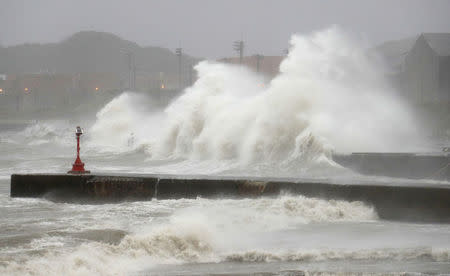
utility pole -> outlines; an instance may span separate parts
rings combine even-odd
[[[264,58],[264,56],[259,54],[257,54],[255,55],[256,61],[256,71],[259,72],[260,70],[260,63]]]
[[[193,60],[190,61],[189,70],[189,83],[191,87],[193,83],[193,68],[194,64]]]
[[[180,47],[178,48],[176,48],[176,54],[178,58],[178,84],[180,91],[182,87],[182,54],[182,48]]]
[[[233,49],[237,52],[239,53],[239,61],[241,65],[243,61],[244,47],[244,41],[242,40],[238,40],[240,41],[234,41],[233,45]]]
[[[135,58],[134,53],[130,52],[127,53],[129,66],[129,71],[130,77],[129,75],[130,89],[133,91],[137,90],[136,89],[136,71]]]
[[[133,66],[132,70],[133,74],[133,91],[136,91],[136,66],[134,57],[134,53],[133,56]]]
[[[129,79],[129,89],[135,91],[136,89],[136,71],[135,56],[133,52],[126,50],[120,50],[127,55],[128,61]]]

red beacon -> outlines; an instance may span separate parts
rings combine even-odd
[[[83,132],[80,126],[78,126],[77,125],[76,130],[77,148],[77,156],[75,161],[73,164],[72,170],[70,171],[68,171],[68,173],[75,174],[79,174],[90,173],[90,171],[84,169],[84,163],[81,161],[80,156],[80,137],[83,133]]]

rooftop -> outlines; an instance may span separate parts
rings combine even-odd
[[[422,35],[426,41],[430,46],[436,53],[439,56],[450,56],[450,33],[423,33]]]

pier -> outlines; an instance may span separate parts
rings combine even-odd
[[[374,181],[351,183],[284,178],[253,178],[169,175],[146,175],[82,174],[78,175],[64,174],[12,174],[11,179],[11,197],[43,197],[57,201],[84,203],[93,203],[116,202],[128,200],[174,199],[203,197],[208,198],[236,198],[266,196],[275,196],[286,193],[325,199],[360,201],[374,207],[380,219],[403,221],[442,222],[450,223],[450,185],[443,183],[397,182],[393,183]]]
[[[430,179],[450,181],[450,153],[432,153],[428,154],[422,153],[363,153],[341,154],[333,154],[333,161],[356,172],[366,175],[384,176],[411,179]]]
[[[440,222],[450,222],[450,177],[450,154],[425,155],[401,153],[355,153],[348,155],[334,155],[333,159],[336,163],[362,174],[385,177],[360,178],[345,180],[286,178],[209,176],[205,175],[192,175],[116,174],[112,173],[104,174],[98,173],[90,174],[84,170],[73,170],[66,174],[12,174],[11,179],[11,197],[44,197],[51,200],[81,203],[97,203],[130,200],[172,199],[201,197],[208,198],[237,198],[263,196],[275,196],[286,193],[326,199],[354,201],[360,201],[374,207],[381,219],[407,221]],[[79,160],[79,146],[77,146],[77,160]]]

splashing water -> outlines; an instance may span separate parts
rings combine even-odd
[[[334,166],[331,157],[332,152],[373,151],[410,151],[420,136],[407,109],[394,96],[394,91],[385,83],[377,65],[371,61],[362,47],[337,28],[333,28],[306,36],[294,35],[291,40],[291,50],[280,66],[280,73],[264,88],[260,86],[264,78],[242,67],[207,61],[197,64],[198,80],[165,110],[165,114],[149,115],[148,109],[142,108],[142,100],[128,93],[114,100],[98,113],[98,119],[91,130],[99,142],[107,140],[113,144],[125,144],[125,136],[135,132],[140,143],[144,144],[152,159],[224,160],[231,160],[244,166],[264,163],[281,168],[297,168],[312,165]],[[163,128],[155,122],[163,118]],[[111,132],[119,134],[113,140]]]
[[[10,252],[11,258],[3,256],[4,266],[0,265],[0,273],[10,275],[119,275],[149,274],[153,273],[129,273],[138,270],[145,270],[160,264],[189,264],[230,262],[243,263],[295,262],[302,264],[309,262],[344,261],[358,260],[379,262],[396,260],[401,261],[428,259],[434,261],[449,262],[449,250],[444,248],[416,246],[406,247],[414,243],[409,236],[404,239],[409,242],[397,248],[389,234],[372,246],[366,241],[386,230],[382,224],[377,224],[377,216],[374,209],[360,202],[350,202],[309,198],[298,196],[284,195],[276,198],[242,199],[191,199],[152,201],[144,203],[125,203],[120,206],[55,206],[59,208],[75,208],[84,214],[78,221],[86,225],[75,224],[77,229],[92,232],[91,225],[94,216],[102,222],[98,231],[104,235],[111,231],[110,227],[117,227],[122,224],[113,217],[133,218],[130,223],[134,226],[115,242],[86,241],[71,249],[71,236],[64,236],[64,231],[59,232],[61,236],[57,237],[44,236],[33,240],[29,247],[34,250],[41,249],[41,254],[34,254],[25,259]],[[338,237],[346,234],[360,236],[360,241],[353,244]],[[353,221],[364,226],[355,233],[348,228],[343,232],[337,231],[342,227],[350,226],[356,227]],[[388,233],[403,236],[409,228],[397,230],[398,226],[393,226],[396,230]],[[331,228],[328,232],[316,237],[317,227]],[[379,227],[366,233],[364,223],[368,226],[374,224]],[[419,227],[418,231],[423,234],[424,229]],[[397,242],[401,241],[401,237],[397,237]],[[45,202],[41,204],[55,204]]]
[[[241,200],[229,199],[222,200],[192,199],[157,201],[148,202],[139,216],[135,208],[144,206],[124,205],[118,208],[130,213],[125,216],[134,216],[133,224],[141,224],[141,227],[133,227],[134,233],[129,233],[116,243],[86,242],[71,250],[47,253],[42,256],[36,256],[21,263],[19,258],[9,261],[7,266],[0,266],[0,274],[24,275],[32,274],[59,275],[63,274],[74,275],[89,275],[93,273],[99,275],[126,274],[134,267],[144,268],[160,263],[170,264],[216,262],[233,260],[237,261],[241,253],[231,246],[229,242],[244,244],[255,233],[260,233],[261,229],[282,230],[297,224],[303,225],[320,222],[345,222],[377,219],[373,209],[359,202],[330,201],[318,199],[285,195],[278,198],[245,199]],[[45,237],[34,241],[34,246],[40,248],[64,248],[66,240],[62,237],[50,239]],[[171,214],[164,223],[158,222],[154,216],[160,217],[162,211]],[[137,220],[144,214],[151,219],[152,223]],[[108,206],[94,207],[109,210]],[[247,253],[242,258],[250,258]],[[263,254],[267,252],[259,252],[254,254]],[[116,212],[108,214],[114,216]]]
[[[97,119],[94,125],[90,129],[88,133],[88,147],[102,150],[118,152],[133,150],[139,145],[146,144],[149,138],[159,131],[159,124],[162,120],[162,113],[152,102],[149,98],[143,95],[131,92],[126,92],[115,98],[97,113]]]

